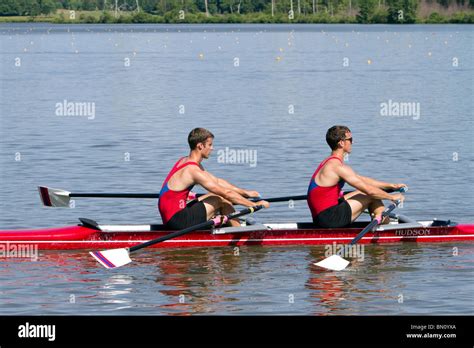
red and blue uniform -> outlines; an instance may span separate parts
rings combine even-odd
[[[172,168],[165,180],[163,184],[160,192],[160,196],[158,204],[159,211],[162,218],[164,224],[168,223],[169,220],[177,213],[185,208],[188,197],[194,185],[192,185],[183,190],[179,191],[171,190],[168,186],[168,182],[175,173],[180,170],[187,166],[191,165],[195,165],[199,167],[198,163],[191,161],[185,163],[180,165],[179,164],[183,159],[184,157],[178,160]]]
[[[330,159],[337,159],[342,162],[340,158],[336,156],[330,156],[320,163],[316,170],[312,176],[308,189],[307,197],[307,202],[314,220],[321,212],[322,212],[329,208],[330,208],[339,204],[339,199],[343,197],[342,187],[344,186],[345,182],[344,180],[340,180],[336,185],[326,187],[318,186],[315,179],[318,173]]]

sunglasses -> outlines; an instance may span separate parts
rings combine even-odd
[[[350,141],[351,145],[353,142],[353,138],[351,138],[353,137],[349,138],[343,140]]]

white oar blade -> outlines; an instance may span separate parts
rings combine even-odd
[[[70,192],[61,189],[57,189],[40,186],[39,185],[38,189],[42,201],[45,206],[54,207],[69,207],[70,200],[69,196]]]
[[[350,262],[346,260],[338,255],[331,255],[331,256],[315,264],[317,266],[331,270],[338,271],[342,270],[346,268]]]
[[[121,249],[113,249],[109,250],[101,251],[90,252],[91,255],[102,265],[106,268],[115,268],[120,267],[132,262],[129,256],[129,251],[123,248]]]

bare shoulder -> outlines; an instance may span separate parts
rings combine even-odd
[[[341,161],[335,158],[332,158],[328,160],[325,166],[333,170],[339,168],[343,167],[345,165]]]
[[[195,180],[205,180],[209,178],[209,176],[208,172],[204,171],[200,166],[188,166],[187,171],[188,174]]]
[[[197,165],[190,165],[183,169],[185,170],[189,173],[192,174],[196,173],[200,173],[204,170],[202,170],[200,165],[199,164]]]
[[[341,177],[347,181],[350,178],[356,177],[357,175],[353,169],[348,165],[347,164],[343,164],[336,167],[335,168],[335,172]]]
[[[333,158],[335,157],[331,158],[330,158],[327,163],[329,164],[330,163],[334,165],[343,165],[343,162],[338,158]]]
[[[348,165],[339,161],[333,161],[332,166],[333,170],[334,170],[338,173],[348,173],[353,172],[352,168]]]

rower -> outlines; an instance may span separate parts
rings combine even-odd
[[[269,203],[265,201],[252,202],[246,198],[261,196],[257,191],[246,190],[238,187],[221,178],[216,177],[204,169],[201,163],[204,159],[208,159],[213,149],[213,143],[214,135],[209,131],[203,128],[195,128],[189,133],[188,142],[190,149],[189,155],[178,160],[169,173],[162,186],[158,206],[163,221],[170,229],[183,229],[206,221],[219,214],[226,215],[234,212],[233,204],[238,204],[249,207],[263,205],[268,209]],[[207,190],[208,194],[195,198],[191,190],[197,183]],[[229,220],[231,226],[240,226],[240,222],[236,220]]]
[[[357,174],[351,167],[344,163],[345,155],[351,153],[353,140],[349,127],[336,125],[327,130],[326,140],[332,151],[330,156],[320,163],[313,175],[309,185],[307,202],[312,214],[314,223],[321,227],[333,228],[344,227],[354,221],[364,210],[368,209],[372,217],[381,221],[384,209],[383,199],[394,201],[404,201],[404,196],[399,193],[390,195],[383,190],[399,190],[407,185],[383,182]],[[345,182],[358,189],[344,195],[342,191]],[[381,223],[389,223],[388,218]]]

